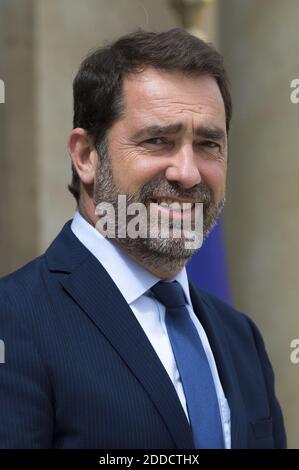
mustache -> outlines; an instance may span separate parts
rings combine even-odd
[[[166,180],[161,180],[157,181],[152,181],[145,185],[138,191],[134,193],[129,195],[129,198],[132,202],[137,200],[145,205],[151,201],[155,195],[159,195],[172,196],[180,198],[192,199],[196,202],[200,202],[204,204],[204,207],[210,205],[213,201],[213,194],[211,190],[206,183],[202,181],[197,185],[189,189],[185,189],[181,187],[179,183],[174,182],[170,182]]]

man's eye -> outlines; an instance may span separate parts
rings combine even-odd
[[[218,149],[220,150],[221,148],[219,144],[215,142],[211,141],[201,141],[203,142],[199,142],[198,145],[201,146],[206,147],[212,149]]]
[[[147,139],[147,140],[143,142],[146,144],[157,145],[161,145],[166,143],[166,141],[160,138],[153,138],[149,139]]]

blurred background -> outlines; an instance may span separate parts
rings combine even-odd
[[[285,416],[289,447],[299,448],[299,364],[292,364],[290,358],[292,340],[299,337],[299,253],[298,244],[299,222],[299,106],[290,101],[291,81],[299,77],[299,0],[84,0],[0,0],[0,78],[5,84],[5,103],[0,105],[0,276],[7,274],[43,252],[75,210],[75,202],[66,188],[70,180],[70,159],[66,150],[66,139],[72,127],[72,81],[80,63],[88,51],[138,27],[159,32],[178,25],[214,43],[224,55],[231,82],[234,110],[230,141],[229,170],[226,206],[222,224],[217,227],[204,249],[210,256],[194,260],[188,269],[198,284],[209,289],[252,317],[262,332],[276,375],[276,389]],[[217,260],[212,261],[212,253],[217,253]]]

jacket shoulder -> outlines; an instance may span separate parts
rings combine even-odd
[[[44,290],[45,266],[45,258],[43,254],[15,271],[5,276],[0,279],[0,317],[3,322],[3,316],[11,321],[15,318],[19,321],[23,318],[27,323],[33,310],[33,305],[38,303]]]
[[[233,326],[241,328],[249,328],[251,331],[251,326],[255,324],[248,315],[231,306],[212,294],[204,290],[197,287],[192,283],[192,289],[196,290],[200,299],[205,305],[208,308],[213,310],[219,319],[221,321],[227,325],[231,327]]]
[[[36,283],[40,283],[41,279],[40,275],[44,267],[45,261],[44,255],[42,255],[29,262],[15,271],[4,276],[0,278],[0,296],[4,291],[8,293],[12,292],[15,298],[19,291],[15,289],[27,290],[25,291],[27,292],[33,288]]]

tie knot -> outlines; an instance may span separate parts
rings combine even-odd
[[[168,308],[172,308],[185,306],[186,302],[184,293],[183,289],[180,284],[176,281],[168,282],[164,282],[160,281],[151,288],[152,291],[157,299]]]

